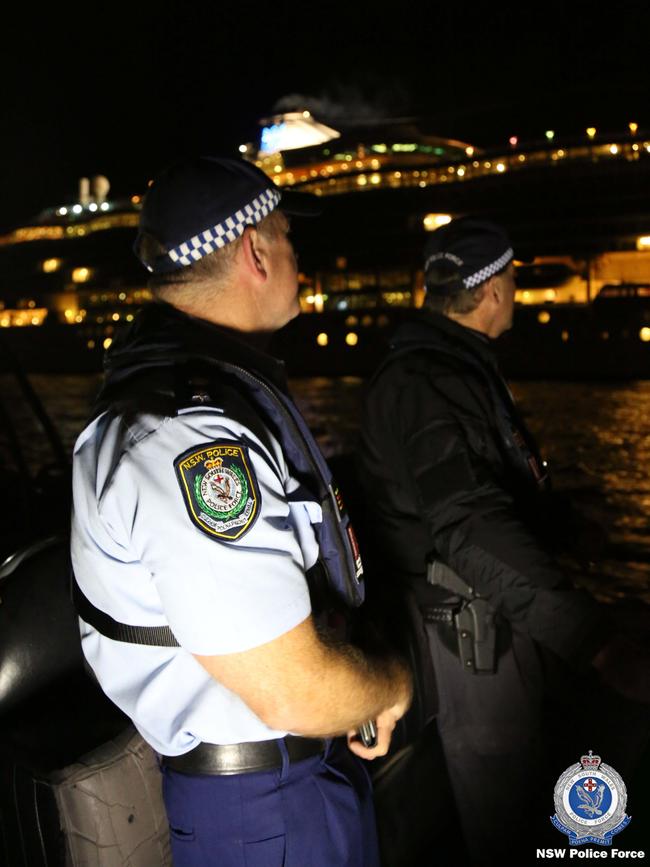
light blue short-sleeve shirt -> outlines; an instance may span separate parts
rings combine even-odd
[[[237,695],[214,680],[192,655],[218,655],[245,651],[274,640],[308,618],[311,608],[305,573],[318,559],[318,546],[312,523],[322,520],[318,504],[297,498],[298,483],[289,472],[279,444],[270,434],[264,444],[248,429],[213,408],[197,407],[168,418],[138,416],[129,427],[121,417],[104,413],[85,429],[75,444],[73,467],[72,559],[76,580],[90,602],[119,622],[143,626],[170,625],[180,648],[149,647],[110,640],[82,621],[82,648],[104,691],[132,720],[145,739],[161,754],[177,755],[203,742],[227,744],[281,737],[287,732],[270,730]],[[209,464],[213,469],[198,476],[191,465],[198,456],[239,455]],[[196,501],[204,508],[197,521]]]

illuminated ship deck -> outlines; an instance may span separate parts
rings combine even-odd
[[[526,339],[557,345],[553,359],[565,357],[576,340],[629,340],[616,357],[650,347],[650,301],[635,306],[627,325],[600,326],[587,304],[605,284],[650,285],[650,203],[646,194],[650,163],[650,138],[634,125],[619,135],[602,135],[591,129],[579,140],[561,139],[549,130],[541,142],[521,143],[512,138],[506,148],[489,150],[422,132],[412,120],[352,125],[339,131],[316,122],[307,111],[274,118],[262,127],[259,143],[240,146],[242,154],[262,167],[279,186],[308,191],[323,197],[324,214],[315,220],[294,223],[293,232],[300,255],[300,293],[303,316],[289,328],[284,347],[294,361],[300,352],[314,357],[311,371],[342,373],[368,369],[383,346],[394,322],[422,300],[421,252],[428,230],[464,213],[484,214],[505,224],[529,264],[517,264],[519,321],[525,325]],[[0,237],[0,327],[31,365],[63,364],[71,335],[89,367],[98,367],[101,354],[122,322],[131,320],[138,307],[150,300],[146,273],[131,252],[141,201],[141,192],[120,201],[108,198],[108,183],[102,178],[82,183],[78,200],[43,211],[35,220]],[[83,364],[76,351],[74,364]]]
[[[624,135],[598,134],[597,128],[588,128],[584,140],[568,139],[558,145],[555,132],[549,129],[541,142],[520,143],[517,137],[511,137],[506,148],[484,150],[464,142],[423,134],[412,120],[351,125],[346,133],[318,144],[301,145],[301,141],[309,141],[308,131],[293,128],[296,121],[283,116],[274,119],[272,124],[263,128],[259,150],[253,144],[241,146],[241,152],[266,171],[280,187],[289,186],[319,195],[332,195],[381,189],[426,188],[436,185],[466,183],[487,176],[526,171],[537,167],[616,160],[634,162],[650,155],[650,135],[646,141],[634,122]],[[303,111],[303,122],[308,124],[311,115]]]

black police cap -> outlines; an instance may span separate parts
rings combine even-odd
[[[152,273],[165,273],[180,269],[227,245],[242,235],[246,226],[256,225],[277,207],[289,215],[314,216],[320,212],[317,198],[310,195],[280,190],[262,170],[241,159],[202,156],[184,160],[167,168],[154,179],[145,196],[134,251]],[[142,257],[140,239],[145,233],[153,237],[165,251],[150,261]]]
[[[425,282],[428,288],[436,288],[453,293],[461,283],[467,289],[474,288],[501,271],[514,259],[514,253],[510,239],[504,229],[491,221],[473,217],[463,217],[454,220],[434,231],[426,243],[424,252],[425,262]],[[444,284],[435,285],[432,280],[427,280],[427,273],[433,265],[445,263],[447,273],[457,274],[459,281],[445,281]]]

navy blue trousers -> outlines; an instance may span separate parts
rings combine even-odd
[[[365,768],[349,751],[343,741],[331,741],[326,754],[290,764],[282,741],[280,746],[284,756],[283,768],[271,771],[228,776],[186,775],[163,768],[163,793],[169,822],[174,867],[328,867],[379,867],[379,858],[370,781]]]

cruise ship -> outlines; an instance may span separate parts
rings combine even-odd
[[[546,129],[538,141],[522,142],[512,135],[501,148],[486,148],[434,134],[425,121],[412,118],[332,124],[304,109],[269,117],[260,123],[258,140],[240,145],[240,154],[262,168],[279,187],[307,191],[323,198],[323,216],[293,230],[300,253],[300,294],[302,315],[279,335],[273,350],[287,359],[290,371],[331,374],[368,373],[384,350],[393,325],[423,302],[421,253],[427,232],[464,213],[486,215],[506,225],[518,251],[516,328],[503,343],[504,364],[520,376],[646,376],[650,368],[650,205],[644,192],[650,167],[650,138],[635,123],[613,135],[590,128],[574,139]],[[150,299],[145,272],[131,252],[145,189],[125,199],[112,199],[107,178],[81,178],[74,200],[58,204],[0,237],[0,343],[5,365],[9,358],[31,370],[96,370],[117,329]]]

